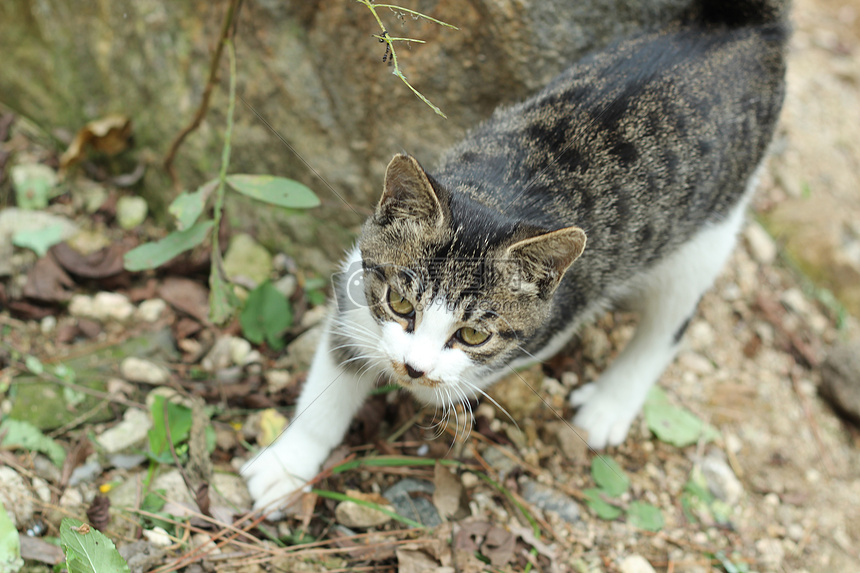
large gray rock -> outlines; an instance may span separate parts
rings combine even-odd
[[[288,230],[291,244],[310,245],[295,253],[301,265],[339,258],[351,230],[365,217],[381,186],[384,167],[394,153],[406,150],[431,167],[441,152],[500,104],[516,101],[539,88],[572,61],[589,50],[643,27],[654,27],[677,15],[690,0],[589,0],[477,0],[470,2],[415,0],[403,4],[460,27],[458,32],[380,8],[379,13],[393,35],[422,38],[427,44],[401,45],[397,57],[408,80],[448,115],[447,121],[436,115],[401,83],[382,60],[383,47],[372,35],[381,31],[366,7],[351,0],[262,0],[241,5],[237,35],[238,92],[252,109],[238,101],[230,171],[267,173],[301,179],[319,193],[324,203],[313,222],[299,214],[285,215],[274,209],[256,209],[246,220],[264,242],[275,242]],[[192,118],[207,78],[209,58],[227,2],[174,2],[166,0],[97,3],[56,1],[6,0],[0,4],[0,52],[6,56],[0,87],[4,103],[43,126],[76,131],[87,122],[113,111],[132,117],[138,156],[162,157],[178,130]],[[229,75],[225,57],[207,119],[183,145],[175,166],[191,189],[217,173],[227,106],[225,95]],[[157,161],[144,179],[151,208],[165,203],[166,180]],[[257,112],[303,159],[292,153],[257,117]],[[320,174],[319,180],[301,159]]]
[[[856,424],[860,425],[860,340],[854,340],[849,342],[834,345],[829,351],[826,359],[821,367],[821,374],[822,380],[819,392],[839,411]]]

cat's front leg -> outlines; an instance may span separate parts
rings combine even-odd
[[[317,474],[331,450],[341,442],[351,421],[374,382],[376,375],[372,373],[360,374],[337,363],[331,355],[330,323],[322,337],[297,404],[293,419],[282,435],[273,443],[262,450],[242,467],[241,474],[245,479],[254,502],[254,508],[268,511],[271,517],[282,516],[281,510],[295,503],[298,497],[295,493]]]

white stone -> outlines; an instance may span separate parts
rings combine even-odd
[[[98,292],[93,299],[93,309],[94,317],[101,320],[115,320],[120,322],[124,322],[134,314],[135,308],[128,298],[122,294],[110,292]]]
[[[57,323],[56,317],[52,315],[47,315],[49,316],[44,317],[40,323],[40,329],[43,334],[47,335],[51,333],[55,330]]]
[[[252,348],[251,343],[243,338],[235,337],[230,337],[229,344],[229,351],[232,364],[236,365],[240,365],[244,364],[246,359],[251,352]]]
[[[705,350],[714,345],[715,335],[712,327],[706,322],[700,320],[698,321],[694,321],[690,326],[687,335],[689,341],[692,347],[701,351]]]
[[[68,510],[77,510],[85,504],[84,497],[78,489],[74,487],[67,487],[64,491],[59,501],[60,506]]]
[[[284,370],[268,370],[264,375],[267,385],[267,391],[271,393],[276,393],[284,389],[290,384],[292,377],[288,371]]]
[[[217,340],[211,349],[201,361],[201,367],[208,372],[216,372],[232,366],[231,354],[232,344],[231,342],[232,336],[223,336]]]
[[[773,263],[777,255],[777,247],[775,242],[763,227],[756,222],[751,222],[744,231],[744,236],[751,255],[754,260],[762,264],[769,264]]]
[[[123,378],[131,382],[140,382],[155,385],[160,385],[166,383],[169,379],[169,372],[162,367],[148,360],[142,359],[135,357],[128,357],[122,361],[120,368],[120,372]]]
[[[39,477],[33,477],[31,483],[34,491],[41,502],[48,505],[51,501],[51,490],[47,481]]]
[[[16,529],[21,529],[33,518],[34,510],[32,496],[28,489],[23,477],[9,467],[0,467],[0,500]]]
[[[99,292],[92,298],[85,295],[74,295],[70,301],[69,312],[72,316],[91,318],[102,322],[110,320],[125,322],[135,313],[135,306],[122,294],[110,292]]]
[[[764,564],[772,568],[779,570],[785,557],[785,550],[780,540],[776,539],[761,539],[754,544],[760,556],[759,561]]]
[[[807,316],[810,312],[810,307],[808,302],[802,292],[797,288],[790,288],[782,293],[780,300],[785,306],[803,316]]]
[[[461,482],[464,488],[469,489],[473,488],[480,484],[481,480],[474,474],[470,472],[464,472],[461,477]]]
[[[654,569],[648,560],[639,555],[630,555],[620,562],[619,569],[621,573],[655,573]]]
[[[144,441],[147,437],[147,433],[152,426],[152,422],[148,414],[142,410],[135,408],[129,408],[125,413],[121,422],[97,436],[96,441],[110,454],[116,453],[132,447]]]
[[[742,498],[744,491],[743,486],[727,463],[720,457],[712,455],[707,457],[703,460],[701,465],[702,473],[710,490],[716,497],[730,505],[736,504]]]
[[[91,296],[78,294],[71,297],[68,307],[68,311],[71,316],[80,317],[91,317],[93,313],[93,300]]]
[[[117,221],[122,229],[129,230],[141,225],[146,218],[148,211],[148,206],[146,202],[142,197],[136,196],[123,196],[118,199],[116,206],[116,215]]]
[[[135,312],[135,317],[138,321],[151,323],[157,321],[163,314],[167,308],[167,303],[161,299],[152,299],[144,301],[140,304]]]
[[[363,528],[376,527],[382,525],[391,521],[392,517],[376,509],[355,503],[351,501],[343,501],[338,504],[335,511],[335,515],[336,519],[340,524],[350,528]],[[390,505],[382,507],[393,512],[394,508]]]
[[[743,443],[741,439],[735,434],[730,432],[724,432],[724,437],[726,449],[730,452],[736,454],[740,452],[743,447]]]
[[[160,547],[166,547],[172,545],[174,542],[169,535],[163,528],[157,526],[150,530],[142,530],[142,536],[155,546]]]
[[[292,275],[285,275],[279,279],[274,283],[274,287],[286,298],[289,299],[295,292],[298,285],[296,277]]]

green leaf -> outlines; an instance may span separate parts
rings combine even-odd
[[[166,503],[164,497],[166,494],[166,489],[157,489],[146,494],[146,495],[141,503],[141,510],[151,513],[160,512]]]
[[[211,268],[209,284],[210,284],[210,308],[209,317],[210,321],[217,325],[223,324],[232,317],[236,309],[240,305],[239,300],[231,286],[225,282],[218,270],[217,265],[213,264]]]
[[[167,418],[165,422],[164,411],[165,398],[161,396],[156,396],[152,404],[151,411],[154,426],[148,431],[151,452],[156,456],[163,454],[168,448],[168,442],[166,424],[169,424],[170,436],[172,443],[175,447],[183,442],[188,438],[192,422],[192,413],[191,409],[183,405],[167,401]]]
[[[660,440],[678,447],[683,447],[697,443],[700,439],[711,440],[719,435],[717,431],[687,410],[670,404],[666,395],[660,388],[653,387],[650,391],[643,409],[644,415],[649,428]]]
[[[132,272],[156,268],[169,261],[180,254],[197,246],[206,240],[213,225],[213,221],[209,220],[197,223],[187,230],[174,232],[157,242],[143,244],[125,254],[124,259],[125,269]]]
[[[56,466],[62,467],[66,454],[63,448],[52,439],[46,436],[34,425],[29,422],[10,418],[6,418],[0,424],[0,436],[3,436],[0,444],[5,448],[19,448],[24,450],[41,452],[48,456]]]
[[[233,174],[226,177],[226,181],[232,188],[242,194],[257,200],[283,207],[295,209],[306,209],[316,207],[321,203],[316,195],[306,186],[296,181],[286,178],[264,175]]]
[[[609,503],[603,499],[604,490],[596,488],[590,488],[583,491],[586,496],[586,503],[595,513],[600,518],[606,520],[613,520],[619,517],[622,513],[621,509]]]
[[[44,367],[40,360],[34,356],[28,354],[25,358],[25,364],[28,370],[32,373],[38,376],[44,373]]]
[[[656,507],[646,502],[638,501],[634,501],[629,506],[627,510],[627,518],[630,523],[638,528],[653,532],[660,531],[664,526],[664,519],[660,510]]]
[[[33,230],[22,230],[13,235],[12,240],[13,244],[22,248],[27,248],[33,251],[40,257],[45,256],[50,248],[54,245],[63,241],[66,233],[66,229],[63,225],[55,224],[44,228]]]
[[[698,498],[705,503],[709,504],[715,500],[715,497],[707,486],[707,483],[702,473],[698,468],[694,468],[684,486],[684,491]]]
[[[55,195],[54,188],[57,182],[56,172],[48,166],[41,164],[24,164],[11,167],[11,176],[16,194],[16,201],[19,208],[30,210],[44,209],[47,205],[50,199]]]
[[[202,213],[209,198],[212,193],[217,187],[219,182],[217,178],[202,185],[195,192],[183,192],[172,202],[169,208],[169,212],[177,219],[177,226],[179,230],[184,230],[192,227]]]
[[[11,519],[8,515],[1,501],[0,504],[0,573],[14,573],[20,570],[24,564],[20,554],[20,540],[19,535]]]
[[[60,538],[62,547],[65,554],[68,573],[120,573],[129,572],[129,567],[119,553],[111,540],[93,527],[86,525],[74,518],[64,518],[60,527]]]
[[[240,322],[245,338],[256,344],[260,344],[265,340],[273,349],[278,350],[282,349],[284,345],[281,335],[292,323],[292,311],[288,301],[270,282],[266,281],[261,284],[249,294],[245,306],[240,315]]]
[[[617,497],[626,492],[630,484],[629,479],[622,468],[612,459],[605,456],[599,456],[592,459],[591,470],[592,476],[599,487],[603,489],[605,493],[611,497]]]

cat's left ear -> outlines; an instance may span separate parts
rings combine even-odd
[[[376,210],[377,221],[384,224],[396,219],[412,219],[427,223],[434,228],[440,226],[444,219],[443,208],[438,195],[426,173],[417,160],[406,154],[394,156],[386,170],[383,193]]]
[[[518,262],[523,272],[522,278],[532,283],[536,286],[541,297],[547,298],[554,292],[566,271],[583,252],[586,244],[586,234],[580,227],[572,226],[521,240],[508,247],[507,253],[510,258]]]

